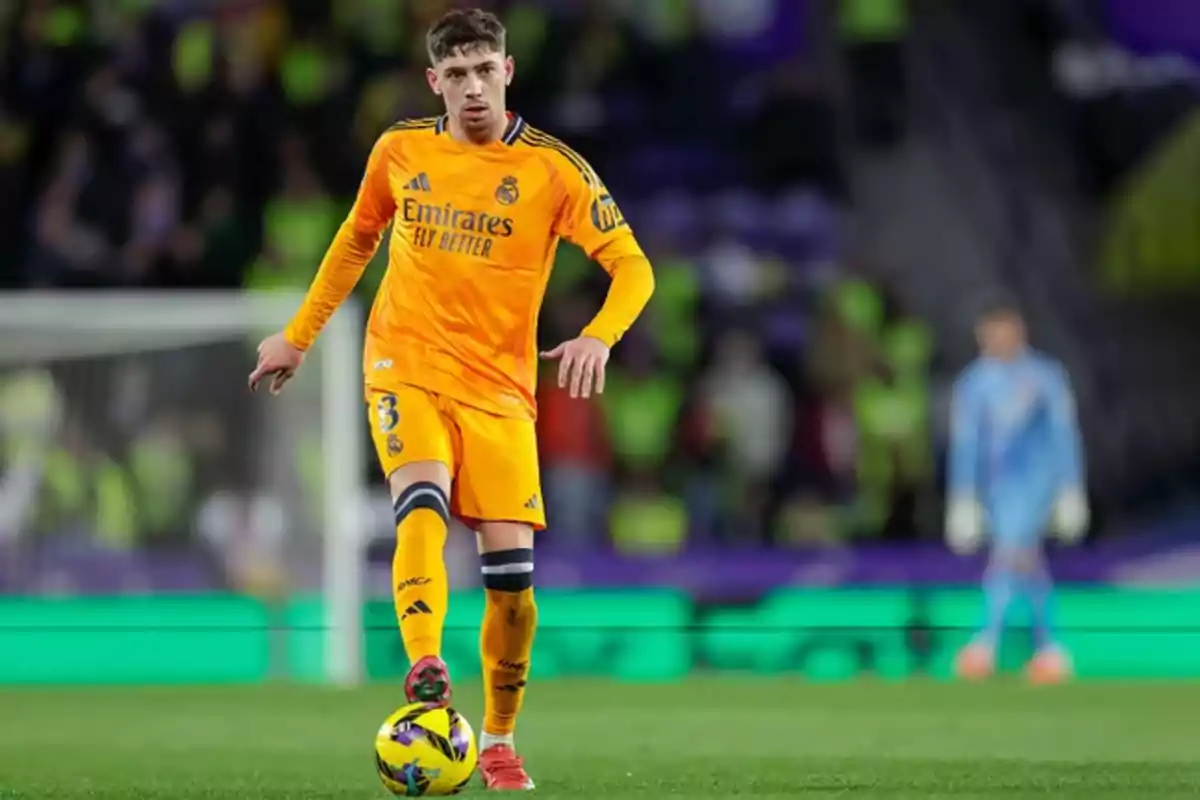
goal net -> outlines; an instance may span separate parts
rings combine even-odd
[[[320,619],[306,623],[311,645],[319,644],[320,677],[342,685],[357,682],[361,674],[364,482],[367,472],[361,373],[361,315],[353,305],[339,310],[295,379],[280,397],[252,396],[245,385],[259,339],[282,327],[301,299],[287,294],[34,294],[0,297],[0,593],[8,598],[61,598],[62,607],[78,609],[62,623],[83,625],[101,598],[235,598],[252,601],[264,610],[258,635],[270,642],[265,658],[269,675],[296,674],[297,642],[280,640],[291,602],[306,595],[319,599]],[[140,623],[120,621],[113,625],[188,626],[194,646],[203,650],[202,626],[212,627],[212,642],[227,641],[243,625],[193,605],[186,614],[143,612]],[[130,655],[170,663],[171,649],[187,647],[183,638],[108,638],[100,647],[134,646],[156,651]],[[37,617],[21,641],[36,649],[52,638]]]

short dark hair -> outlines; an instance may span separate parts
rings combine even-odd
[[[503,52],[505,48],[506,29],[499,19],[492,13],[477,8],[451,10],[431,26],[427,34],[427,48],[431,62],[435,63],[457,54],[477,50],[492,52]]]
[[[1005,290],[994,290],[984,294],[976,301],[975,314],[975,320],[980,321],[996,317],[1004,317],[1021,318],[1022,314],[1020,306],[1015,297]]]

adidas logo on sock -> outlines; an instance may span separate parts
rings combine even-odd
[[[404,185],[404,189],[408,191],[416,191],[427,192],[431,191],[430,183],[426,173],[421,172]]]
[[[408,617],[420,614],[428,614],[432,613],[431,610],[425,602],[421,600],[418,600],[406,608],[401,617],[401,620],[407,619]]]

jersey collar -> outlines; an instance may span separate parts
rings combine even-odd
[[[526,124],[521,116],[512,112],[505,112],[509,122],[499,141],[504,145],[511,146],[516,142],[524,129]],[[449,118],[447,113],[438,118],[435,128],[437,136],[447,132],[449,128],[448,122]]]

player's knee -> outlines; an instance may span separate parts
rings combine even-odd
[[[407,463],[391,472],[388,476],[388,485],[393,498],[397,498],[413,484],[422,483],[432,483],[442,488],[443,493],[448,495],[451,482],[450,468],[443,462],[432,460],[423,460]]]
[[[418,481],[410,484],[399,492],[393,504],[395,522],[398,526],[413,513],[420,509],[427,509],[434,512],[448,525],[450,520],[449,501],[446,491],[437,483],[429,481]]]
[[[504,550],[533,548],[534,532],[531,526],[525,523],[508,521],[484,521],[478,524],[477,537],[478,546],[481,553]]]
[[[1039,563],[1039,555],[1035,547],[1011,547],[999,550],[993,554],[993,561],[997,566],[1013,572],[1026,573],[1034,571]]]
[[[489,551],[481,554],[481,567],[483,583],[485,589],[503,592],[518,593],[525,592],[533,587],[534,568],[534,550],[530,547]]]

